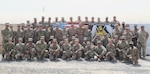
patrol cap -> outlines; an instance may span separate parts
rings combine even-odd
[[[109,38],[108,40],[109,42],[113,40]]]
[[[130,41],[129,44],[133,44],[133,41]]]
[[[142,28],[144,28],[143,24],[141,27]]]
[[[65,40],[64,38],[64,41],[68,41],[67,37]]]
[[[126,24],[126,27],[129,27],[129,24]]]
[[[77,37],[73,36],[72,35],[72,39],[75,39]]]
[[[53,42],[57,42],[57,39],[53,39]]]
[[[84,40],[87,40],[87,37],[84,37]]]
[[[21,40],[22,42],[22,38],[18,38],[19,42]]]
[[[45,37],[46,36],[41,36],[40,39],[44,39]]]
[[[126,27],[126,30],[129,30],[129,27]]]
[[[137,24],[134,24],[134,26],[137,26]]]
[[[54,39],[54,36],[50,36],[50,39]]]
[[[122,22],[122,24],[125,24],[125,22]]]
[[[8,41],[12,41],[12,38],[8,38]]]
[[[98,39],[97,44],[101,44],[101,41],[99,40]]]
[[[34,39],[32,38],[28,38],[28,41],[32,41]]]
[[[5,23],[6,26],[9,26],[9,23]]]
[[[125,36],[121,36],[121,38],[119,39],[124,40],[125,38]]]
[[[18,24],[17,27],[20,27],[22,25]]]
[[[62,38],[65,39],[66,37],[64,34]]]
[[[38,24],[38,26],[42,27],[42,24]]]
[[[79,41],[79,39],[77,38],[75,38],[75,41]]]

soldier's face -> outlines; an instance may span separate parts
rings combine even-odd
[[[80,16],[78,16],[78,20],[80,20]]]
[[[9,28],[9,25],[6,25],[6,28]]]
[[[144,27],[141,27],[142,32],[144,29]]]
[[[41,39],[41,42],[44,42],[44,39]]]

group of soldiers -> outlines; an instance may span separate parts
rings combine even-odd
[[[111,35],[106,33],[104,35],[100,35],[100,33],[96,32],[94,37],[92,39],[91,35],[91,31],[88,26],[83,25],[83,23],[91,22],[94,23],[101,23],[100,18],[98,18],[98,22],[94,22],[94,17],[92,17],[92,21],[88,21],[88,17],[85,17],[85,22],[82,22],[79,15],[78,19],[79,25],[78,29],[73,26],[75,25],[71,25],[71,27],[67,29],[65,28],[61,29],[59,28],[59,24],[56,24],[55,29],[53,26],[51,22],[51,18],[49,18],[48,22],[45,22],[43,16],[41,22],[37,22],[36,18],[34,18],[34,21],[31,25],[29,21],[28,20],[26,25],[22,23],[17,25],[17,29],[16,32],[13,28],[13,26],[8,23],[5,24],[5,28],[2,32],[3,42],[2,41],[3,46],[3,50],[2,55],[3,60],[35,60],[35,59],[39,60],[43,60],[48,57],[51,61],[56,60],[58,60],[58,58],[61,58],[65,60],[83,60],[80,58],[83,58],[88,61],[99,61],[99,62],[103,60],[113,61],[117,61],[117,59],[123,62],[130,62],[133,64],[138,64],[138,59],[141,58],[145,58],[146,54],[146,42],[149,36],[148,32],[144,31],[144,26],[141,26],[141,29],[137,29],[137,25],[134,25],[134,29],[130,31],[130,25],[128,24],[123,23],[121,24],[117,21],[115,15],[113,18],[113,22],[117,24],[114,25],[114,29]],[[102,23],[109,23],[108,19],[107,17],[105,22]],[[57,17],[54,23],[58,22],[58,18]],[[63,17],[61,22],[66,22]],[[71,17],[69,22],[73,22]],[[142,51],[144,53],[141,53],[141,49]]]

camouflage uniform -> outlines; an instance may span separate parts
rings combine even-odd
[[[60,52],[60,47],[57,43],[56,39],[54,39],[52,45],[51,43],[49,48],[50,56],[50,60],[57,60],[58,57]]]
[[[79,38],[79,43],[82,43],[83,42],[84,34],[84,29],[81,27],[80,27],[76,29],[77,38]],[[80,26],[82,26],[81,23]]]
[[[104,57],[107,52],[106,48],[102,45],[101,46],[101,41],[98,41],[97,43],[97,47],[96,45],[94,49],[96,51],[96,55],[98,58],[99,63]]]
[[[123,33],[123,36],[127,37],[125,38],[127,42],[128,40],[128,42],[132,41],[133,35],[129,29],[130,28],[126,28],[126,32]]]
[[[10,36],[10,31],[8,27],[10,25],[6,24],[6,28],[5,29],[1,31],[3,40],[2,44],[3,42],[3,45],[8,42],[8,38],[10,38],[11,34]]]
[[[145,58],[146,54],[146,43],[148,39],[149,36],[148,31],[147,33],[144,29],[143,32],[141,29],[138,33],[138,38],[137,43],[138,41],[138,47],[140,56],[141,58],[141,49],[143,52],[143,58]],[[141,28],[144,28],[144,26],[141,26]]]
[[[47,48],[47,43],[43,40],[45,39],[42,35],[40,39],[40,40],[36,42],[36,45],[37,57],[38,60],[43,60],[44,58],[48,53]]]
[[[15,52],[14,47],[15,49],[15,45],[16,44],[12,43],[12,39],[9,38],[8,42],[4,45],[4,50],[2,51],[2,55],[3,59],[10,60],[15,60]]]
[[[97,45],[97,41],[102,41],[101,37],[98,35],[96,35],[93,39],[92,41],[94,45]]]
[[[94,45],[90,45],[92,44],[89,42],[87,42],[87,47],[86,45],[84,51],[85,49],[85,60],[92,60],[90,61],[94,60],[95,53],[94,49]]]
[[[138,47],[137,46],[137,42],[138,34],[139,29],[137,29],[137,25],[134,25],[135,28],[134,29],[132,32],[133,34],[133,38],[132,39],[134,46]]]
[[[28,28],[28,29],[24,31],[25,43],[27,43],[28,42],[28,38],[33,38],[34,36],[34,30],[30,28]]]
[[[45,36],[45,29],[42,29],[42,26],[40,24],[40,30],[39,28],[36,32],[36,41],[40,40],[41,35],[42,36]]]
[[[85,29],[84,33],[84,37],[87,37],[87,40],[90,41],[91,41],[91,30],[89,29]]]
[[[24,34],[23,29],[22,31],[20,25],[18,25],[18,28],[16,32],[15,30],[15,44],[18,43],[18,38],[24,38]]]
[[[117,49],[116,47],[118,54],[119,52],[119,59],[125,61],[126,60],[126,56],[125,53],[129,47],[129,45],[127,41],[125,41],[125,37],[123,36],[120,38],[123,40],[119,41],[118,41],[117,45]]]
[[[118,26],[116,26],[112,33],[112,37],[114,37],[116,34],[118,37],[119,39],[121,35],[121,32],[118,28]]]
[[[138,64],[139,54],[139,49],[138,51],[137,47],[133,46],[133,42],[131,43],[130,41],[130,46],[127,50],[126,54],[130,63],[131,60],[132,64]]]
[[[61,41],[62,41],[62,35],[63,37],[62,30],[59,29],[57,25],[57,28],[55,30],[55,38],[57,39],[58,43]]]
[[[50,39],[50,29],[49,31],[48,27],[46,27],[45,34],[45,40],[47,43],[47,45]]]
[[[62,59],[70,59],[71,55],[71,45],[67,42],[66,41],[68,41],[66,38],[65,41],[64,45],[63,43],[62,50],[63,52]]]
[[[78,44],[79,40],[77,39],[76,38],[75,43],[72,47],[72,59],[75,60],[77,59],[80,60],[80,58],[82,55],[81,49],[82,50],[83,50],[83,46],[79,43]]]
[[[68,38],[70,42],[72,40],[72,36],[75,36],[76,34],[76,30],[73,28],[71,28],[67,30]]]
[[[105,36],[104,34],[104,39],[102,39],[102,42],[101,40],[103,47],[104,45],[105,49],[108,43],[108,38],[107,33]]]
[[[108,60],[110,60],[111,57],[114,61],[116,61],[115,54],[116,56],[116,51],[115,46],[112,42],[112,40],[109,40],[109,44],[107,44],[106,49],[107,49],[106,58]]]
[[[32,41],[34,39],[30,38],[29,37],[28,42],[25,46],[25,48],[26,56],[27,60],[34,60],[34,58],[36,54],[35,45]]]
[[[15,48],[16,52],[16,59],[19,60],[23,60],[25,55],[25,45],[26,44],[22,43],[22,38],[19,38],[18,41],[20,43],[17,43]]]
[[[70,41],[71,48],[75,43],[75,36],[72,36],[72,41]]]

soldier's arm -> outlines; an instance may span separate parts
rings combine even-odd
[[[104,56],[107,52],[106,48],[103,46],[102,47],[103,50],[101,55]]]
[[[57,51],[61,50],[60,49],[60,47],[57,43]]]
[[[149,34],[150,33],[146,32],[147,33],[146,37],[146,41],[149,37]]]

